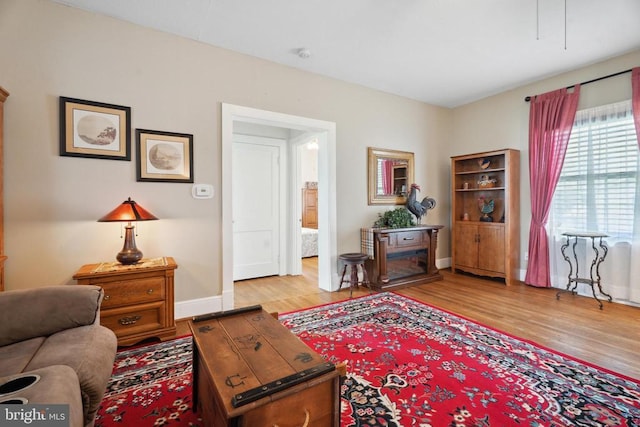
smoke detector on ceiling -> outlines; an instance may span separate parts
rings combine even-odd
[[[301,48],[297,50],[297,54],[300,58],[305,59],[309,58],[311,55],[311,53],[309,49],[305,48]]]

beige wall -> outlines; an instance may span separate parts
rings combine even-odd
[[[448,224],[448,148],[451,132],[451,111],[308,73],[43,0],[0,0],[0,84],[11,93],[6,105],[5,148],[5,247],[9,259],[6,265],[7,289],[71,283],[73,273],[83,264],[112,260],[122,245],[119,226],[95,221],[130,196],[161,219],[139,225],[138,245],[147,257],[174,256],[179,266],[176,275],[176,301],[186,301],[220,294],[221,232],[221,170],[220,119],[222,102],[334,122],[337,126],[337,182],[338,252],[359,250],[359,228],[373,223],[384,207],[367,207],[366,156],[368,146],[397,149],[416,152],[416,181],[440,203],[429,215],[429,223]],[[190,184],[136,182],[134,141],[132,162],[63,157],[58,156],[58,96],[66,96],[132,107],[132,127],[194,134],[195,182],[213,184],[217,195],[212,200],[193,200]],[[449,251],[448,238],[441,239],[437,258],[447,258]]]
[[[0,84],[10,92],[5,111],[5,246],[9,259],[6,266],[7,289],[67,283],[81,264],[112,260],[122,244],[118,225],[95,222],[100,217],[130,196],[162,220],[139,225],[138,244],[148,257],[173,256],[178,261],[176,301],[183,301],[220,294],[221,186],[220,106],[223,102],[318,119],[337,122],[337,218],[338,252],[359,250],[359,227],[370,225],[386,207],[367,207],[366,150],[368,146],[416,152],[416,182],[423,187],[423,194],[437,198],[437,208],[429,213],[427,222],[447,225],[439,240],[437,259],[449,258],[449,156],[509,147],[522,151],[522,257],[527,249],[530,215],[527,144],[528,104],[522,98],[640,65],[640,51],[504,93],[452,110],[433,106],[334,80],[42,0],[0,0]],[[133,162],[59,157],[58,100],[60,95],[132,107],[132,127],[194,134],[195,182],[213,184],[217,195],[208,201],[191,198],[191,184],[137,183],[135,176],[135,141],[132,145]],[[615,101],[629,96],[628,75],[583,87],[581,106]]]
[[[513,148],[521,150],[521,267],[526,269],[525,253],[528,249],[529,231],[531,212],[529,178],[528,133],[529,104],[523,100],[526,96],[539,94],[629,69],[640,65],[640,50],[638,51],[533,84],[525,86],[457,108],[453,110],[453,131],[449,146],[443,147],[442,157],[506,148]],[[619,76],[582,86],[578,109],[615,102],[631,98],[630,72]]]

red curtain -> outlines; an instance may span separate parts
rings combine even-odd
[[[632,68],[632,107],[637,138],[640,147],[640,67]]]
[[[576,85],[573,93],[569,93],[567,89],[561,89],[537,96],[531,101],[529,125],[529,165],[532,217],[530,226],[529,243],[529,258],[525,281],[529,285],[540,287],[551,287],[550,275],[548,238],[545,226],[548,220],[551,201],[561,172],[577,108],[580,91],[580,85]]]
[[[393,194],[393,160],[387,159],[383,159],[385,160],[381,160],[382,172],[382,179],[383,195],[389,195]]]

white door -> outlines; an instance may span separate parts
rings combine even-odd
[[[245,137],[239,139],[234,137],[232,163],[233,243],[233,255],[234,265],[233,281],[279,274],[280,240],[280,166],[279,158],[280,147],[266,143],[258,138]]]

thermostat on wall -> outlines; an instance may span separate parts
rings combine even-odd
[[[192,196],[197,199],[207,199],[213,197],[213,186],[208,184],[194,184],[192,188]]]

